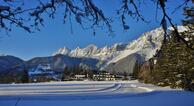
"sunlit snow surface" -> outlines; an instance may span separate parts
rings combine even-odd
[[[151,85],[143,84],[136,81],[130,81],[108,82],[103,82],[81,81],[77,82],[53,82],[47,83],[25,84],[0,84],[0,106],[194,106],[194,92],[189,92],[178,90],[173,90],[167,87],[166,88],[158,87]]]

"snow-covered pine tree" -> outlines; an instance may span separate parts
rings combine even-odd
[[[174,33],[174,32],[169,33],[170,37],[167,42],[167,43],[162,46],[161,51],[161,56],[158,60],[153,72],[153,82],[158,85],[165,86],[170,86],[173,88],[179,87],[184,89],[189,90],[191,89],[191,84],[194,79],[193,74],[194,76],[194,65],[193,67],[194,61],[194,51],[186,46],[183,42],[178,41]],[[194,38],[193,40],[194,35],[190,32],[194,32],[190,30],[182,33],[181,32],[181,36],[185,38],[185,39],[189,39],[188,42],[194,42]]]

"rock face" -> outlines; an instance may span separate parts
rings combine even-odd
[[[118,73],[123,74],[123,73],[132,74],[136,65],[138,64],[138,65],[142,63],[142,57],[138,54],[132,54],[120,60],[115,63],[111,63],[104,69],[107,70],[110,72],[114,73]]]

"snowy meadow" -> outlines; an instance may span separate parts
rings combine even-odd
[[[168,87],[159,87],[147,84],[140,83],[137,81],[101,81],[103,82],[95,81],[68,81],[66,82],[58,82],[40,83],[18,84],[0,84],[0,105],[3,106],[57,106],[55,105],[61,106],[65,106],[63,105],[70,106],[99,106],[97,105],[104,106],[110,105],[115,106],[120,105],[125,106],[123,105],[148,106],[174,106],[172,105],[181,106],[194,106],[194,92],[188,92],[180,90],[173,90]]]

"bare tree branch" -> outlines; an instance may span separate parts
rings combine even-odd
[[[179,9],[184,6],[184,7],[187,6],[187,5],[190,0],[184,0],[184,2],[177,7],[176,7],[172,13],[173,14],[174,13]]]
[[[70,22],[73,16],[78,24],[79,23],[85,30],[85,26],[93,30],[94,35],[95,33],[95,29],[104,26],[108,29],[109,32],[113,32],[112,27],[112,22],[111,18],[107,18],[103,12],[93,1],[94,0],[76,0],[76,2],[73,0],[49,0],[47,1],[35,0],[39,3],[30,8],[26,8],[24,0],[14,1],[16,0],[0,0],[0,30],[4,29],[7,31],[11,31],[11,29],[10,25],[15,25],[15,26],[23,29],[28,32],[33,32],[33,28],[35,28],[35,30],[40,30],[39,26],[44,26],[44,20],[43,16],[47,15],[51,18],[53,19],[55,17],[58,7],[60,7],[64,8],[64,24],[68,18]],[[137,20],[137,21],[140,20],[146,23],[150,21],[145,20],[145,19],[141,13],[139,7],[136,5],[137,1],[133,0],[122,0],[121,6],[119,10],[117,10],[117,15],[120,17],[124,30],[128,30],[130,28],[126,21],[128,17],[131,17]],[[157,10],[159,5],[160,6],[163,14],[163,17],[161,21],[161,24],[163,28],[165,33],[164,38],[164,42],[165,42],[168,36],[167,31],[167,23],[170,23],[176,34],[178,40],[183,42],[190,48],[191,48],[189,44],[187,42],[179,33],[177,27],[173,24],[172,20],[168,15],[166,12],[166,4],[167,0],[150,0],[155,2],[157,6]],[[188,2],[192,1],[193,3],[193,0],[183,0],[183,3],[176,8],[174,9],[176,10],[183,7],[184,6],[186,6]],[[139,3],[140,5],[140,0]]]
[[[144,22],[148,23],[150,22],[144,19],[146,18],[144,18],[139,10],[139,9],[134,1],[135,0],[123,0],[122,3],[122,5],[120,9],[118,11],[117,9],[117,14],[120,15],[121,22],[123,26],[124,30],[128,30],[129,28],[129,27],[126,22],[126,15],[136,19],[138,21],[140,20]],[[131,5],[133,9],[130,9],[129,5]]]

